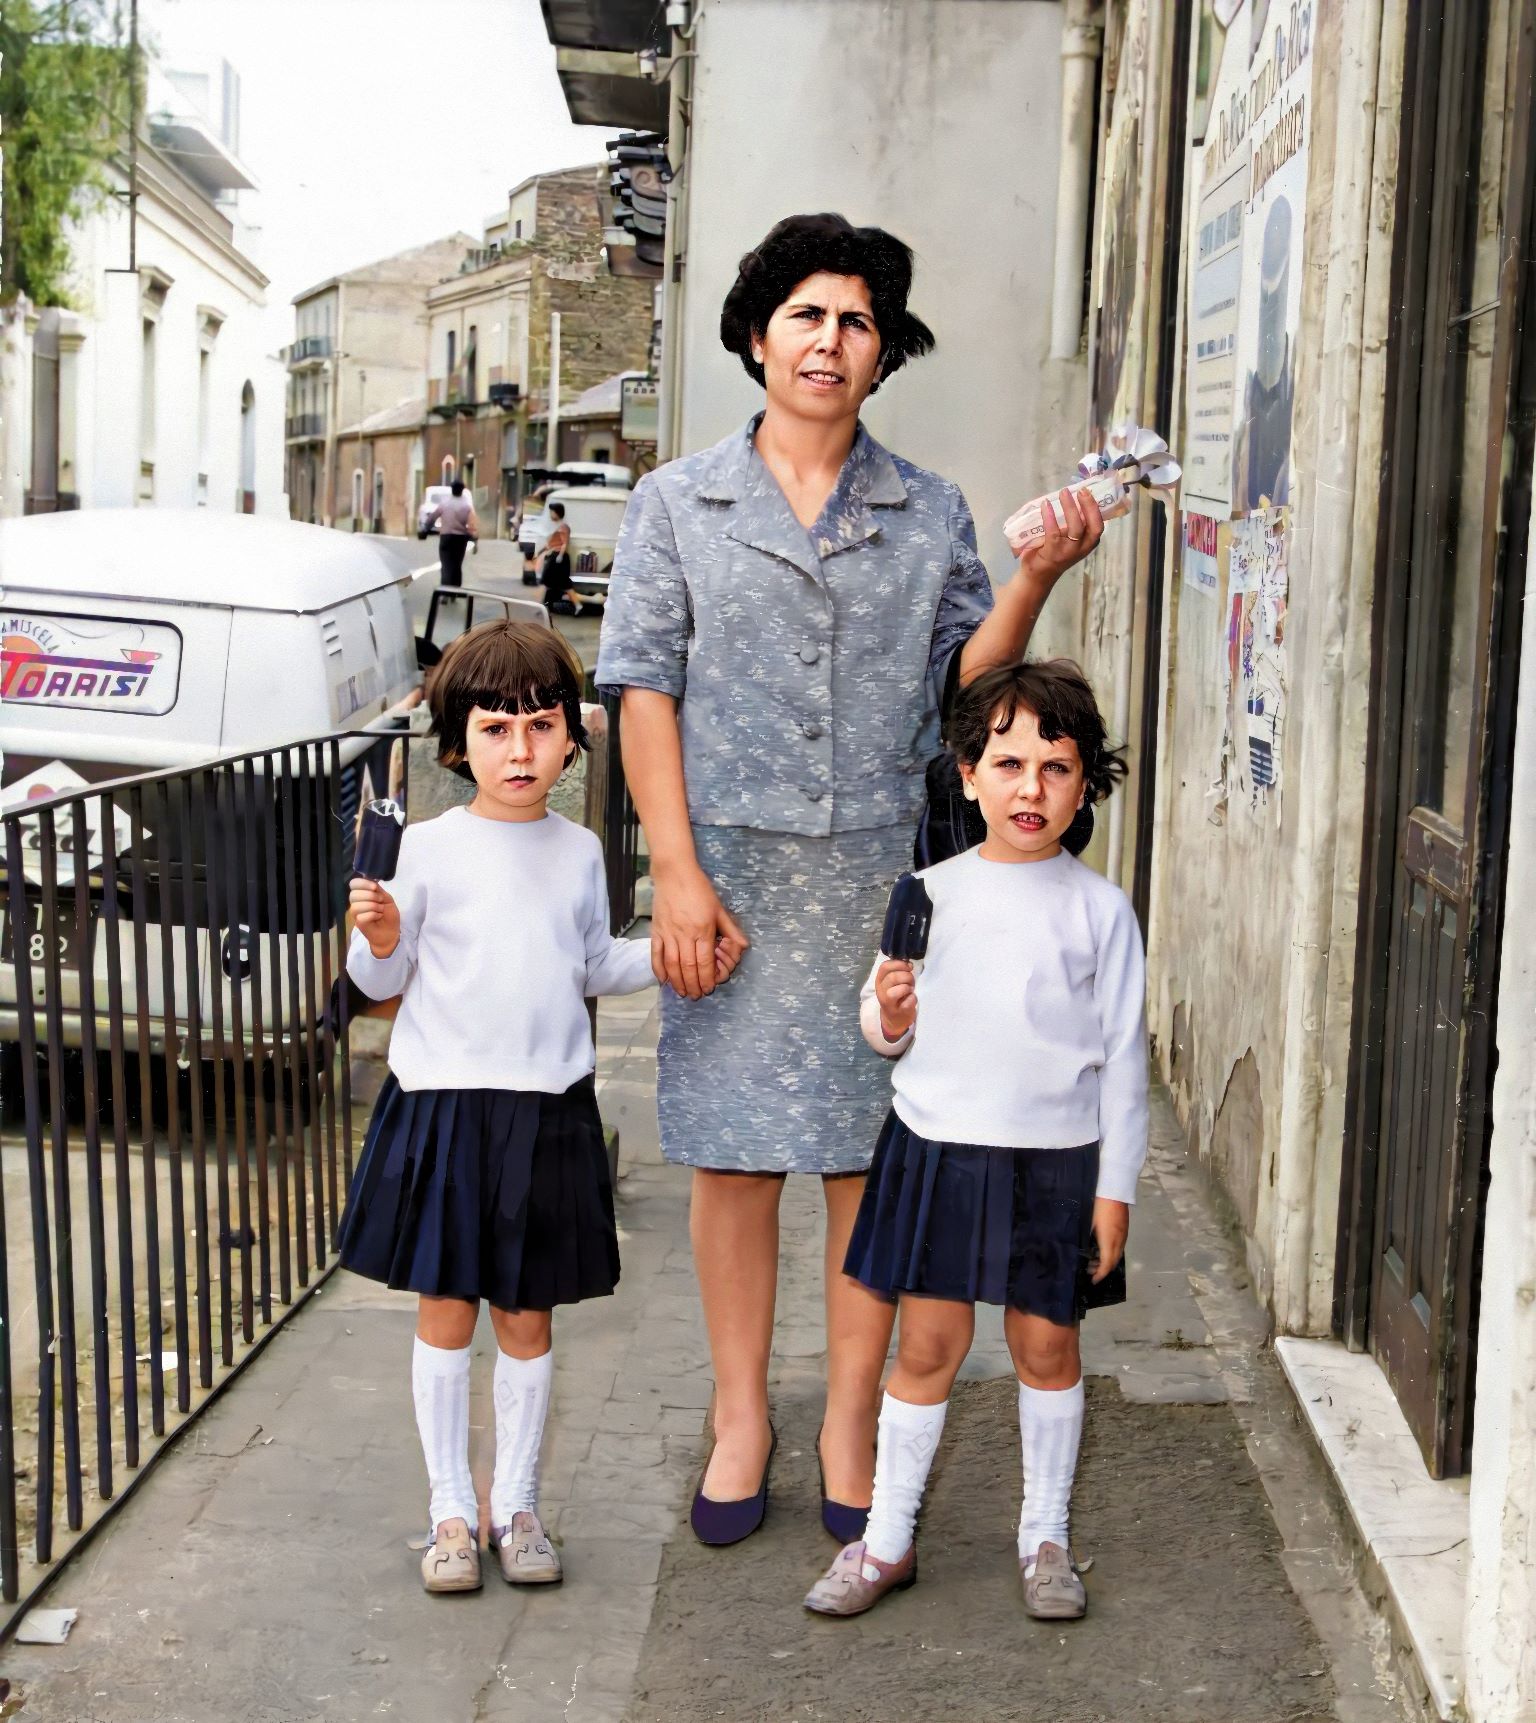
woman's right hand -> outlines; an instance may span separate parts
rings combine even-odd
[[[359,877],[352,880],[349,891],[349,901],[355,926],[363,935],[375,959],[384,959],[391,955],[399,944],[401,928],[399,908],[388,892],[377,882]]]
[[[724,906],[708,876],[696,865],[675,872],[658,874],[653,879],[652,964],[657,980],[671,986],[678,994],[696,1000],[712,992],[736,964],[750,943]]]

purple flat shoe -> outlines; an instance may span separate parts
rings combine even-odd
[[[816,1444],[821,1501],[821,1519],[825,1530],[841,1545],[845,1546],[862,1540],[866,1529],[869,1508],[855,1506],[837,1501],[827,1495],[820,1448],[820,1432]]]
[[[700,1542],[710,1547],[726,1547],[744,1540],[761,1528],[766,1514],[770,1470],[777,1443],[776,1431],[770,1422],[770,1447],[758,1491],[752,1496],[729,1501],[716,1501],[704,1495],[702,1477],[694,1496],[690,1514],[690,1527]]]

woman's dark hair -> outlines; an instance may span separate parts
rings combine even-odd
[[[790,216],[773,227],[763,240],[740,260],[737,278],[725,299],[720,324],[721,343],[740,358],[746,371],[760,385],[765,383],[764,368],[753,358],[752,341],[762,336],[773,314],[801,281],[819,272],[862,278],[868,287],[875,324],[881,341],[881,375],[874,387],[912,358],[930,352],[936,341],[928,327],[907,309],[913,265],[911,249],[889,232],[875,227],[855,227],[837,213]]]
[[[532,713],[561,706],[573,746],[565,764],[574,762],[576,751],[590,746],[579,708],[583,671],[570,646],[557,631],[540,623],[503,620],[478,625],[451,642],[427,680],[426,695],[432,718],[430,733],[438,739],[438,763],[473,781],[467,762],[467,725],[472,710]]]
[[[451,493],[455,498],[462,494],[465,487],[463,479],[455,477],[450,483],[450,489]]]
[[[992,669],[984,672],[959,692],[946,723],[946,742],[959,764],[973,769],[983,756],[989,735],[1009,728],[1020,706],[1034,714],[1044,740],[1073,739],[1083,762],[1087,803],[1102,802],[1128,773],[1123,748],[1111,746],[1091,687],[1078,664],[1063,658]]]
[[[566,510],[564,505],[558,502],[553,502],[548,505],[550,514],[556,519],[561,520],[565,519]]]

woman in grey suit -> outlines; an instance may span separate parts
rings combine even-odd
[[[675,991],[664,996],[657,1099],[665,1157],[694,1168],[691,1230],[716,1379],[714,1452],[694,1505],[693,1528],[708,1543],[733,1543],[762,1523],[772,1442],[767,1392],[778,1257],[778,1207],[785,1173],[821,1174],[826,1204],[828,1394],[820,1438],[826,1525],[845,1542],[859,1536],[872,1485],[878,1391],[893,1309],[842,1273],[844,1252],[889,1094],[889,1071],[860,1038],[856,995],[874,956],[888,890],[911,857],[946,686],[1020,657],[1055,579],[1094,549],[1103,526],[1093,502],[1064,497],[1046,537],[993,599],[966,503],[957,486],[886,451],[858,423],[864,399],[934,338],[907,308],[912,254],[890,234],[820,214],[781,221],[743,261],[721,317],[722,340],[766,391],[765,410],[717,446],[666,465],[641,480],[627,509],[615,557],[596,677],[602,687],[622,690],[623,763],[648,841],[654,885],[653,968]],[[716,943],[748,953],[728,986],[713,987]]]

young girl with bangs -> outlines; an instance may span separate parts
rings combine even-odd
[[[548,810],[550,791],[587,741],[580,710],[581,669],[561,635],[537,623],[493,622],[471,630],[448,647],[427,688],[440,763],[475,781],[474,800],[405,830],[396,874],[388,884],[354,880],[348,974],[371,999],[401,998],[390,1041],[389,1067],[354,1178],[339,1245],[344,1267],[420,1297],[412,1373],[416,1413],[430,1484],[429,1539],[421,1576],[429,1593],[475,1590],[481,1585],[478,1500],[469,1465],[470,1348],[481,1299],[489,1302],[498,1348],[494,1378],[496,1450],[488,1541],[509,1584],[549,1584],[562,1579],[561,1561],[538,1516],[538,1462],[552,1379],[552,1309],[613,1292],[620,1270],[610,1175],[594,1086],[594,1054],[586,998],[634,992],[653,983],[649,942],[613,939],[601,844],[593,833]]]

